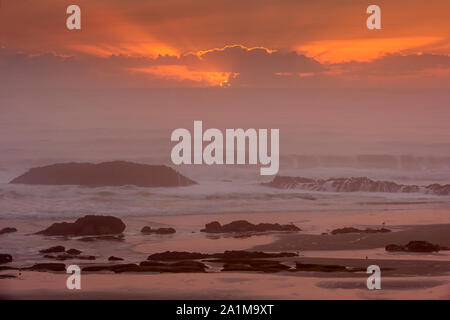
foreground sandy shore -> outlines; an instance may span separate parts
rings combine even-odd
[[[12,270],[0,271],[0,276],[5,276],[0,281],[0,299],[188,299],[211,299],[215,300],[238,299],[450,299],[450,261],[414,260],[358,259],[293,257],[291,258],[274,258],[289,266],[298,262],[309,264],[336,265],[365,269],[370,265],[378,265],[381,269],[381,290],[368,290],[366,284],[368,275],[365,271],[351,272],[309,272],[305,271],[272,273],[242,272],[180,273],[182,274],[134,273],[116,274],[108,272],[84,273],[81,279],[81,290],[68,290],[66,286],[68,274],[62,273],[36,272]]]
[[[206,222],[211,221],[211,217],[200,216],[182,220],[176,217],[151,218],[155,226],[175,226],[179,231],[175,236],[161,237],[144,236],[134,231],[148,223],[147,219],[129,220],[126,227],[130,230],[123,241],[113,241],[85,242],[74,239],[64,239],[27,235],[40,229],[49,222],[11,224],[25,229],[24,234],[13,234],[4,238],[3,246],[21,249],[11,266],[24,267],[39,262],[56,262],[44,260],[37,250],[57,244],[80,249],[85,253],[95,255],[97,259],[91,262],[73,260],[65,261],[66,267],[73,263],[81,266],[108,264],[107,256],[118,255],[126,259],[122,263],[138,263],[145,260],[149,254],[169,250],[197,252],[222,252],[226,250],[255,250],[269,252],[289,251],[298,252],[298,257],[272,259],[291,267],[297,262],[305,264],[337,265],[364,270],[370,265],[379,265],[382,270],[382,290],[367,290],[366,283],[368,275],[365,271],[351,272],[283,271],[278,273],[246,272],[219,272],[223,265],[206,262],[211,268],[205,273],[129,273],[117,274],[110,272],[82,273],[82,290],[68,290],[66,286],[67,274],[63,273],[5,270],[0,272],[0,299],[214,299],[218,300],[235,299],[450,299],[450,250],[436,253],[423,253],[385,252],[384,247],[391,243],[403,245],[414,240],[424,240],[444,246],[450,247],[450,226],[446,211],[430,212],[430,216],[436,214],[444,223],[407,225],[397,223],[390,226],[392,233],[321,235],[332,226],[340,227],[348,225],[341,217],[332,215],[329,219],[316,221],[310,216],[295,216],[290,214],[267,218],[263,215],[255,215],[248,219],[255,222],[268,221],[294,222],[308,230],[292,234],[262,234],[243,238],[226,235],[206,235],[197,231]],[[369,222],[380,221],[385,212],[370,213],[364,214],[365,223],[353,224],[359,226],[380,227]],[[236,217],[221,217],[220,221],[236,219]],[[402,212],[391,212],[391,216],[402,216]]]
[[[283,274],[248,274],[243,273],[209,274],[94,274],[82,276],[82,290],[67,290],[66,285],[67,275],[35,272],[23,272],[19,279],[12,279],[2,280],[2,299],[184,299],[213,299],[217,300],[236,299],[450,299],[450,284],[448,276],[406,278],[388,277],[382,278],[382,290],[368,290],[365,286],[365,278],[355,279],[332,279],[313,277],[288,276]]]

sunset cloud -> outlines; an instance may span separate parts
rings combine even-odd
[[[65,27],[67,2],[44,0],[38,2],[5,0],[2,4],[0,63],[0,80],[6,85],[14,84],[41,86],[54,84],[59,86],[172,87],[286,87],[377,85],[411,86],[410,79],[443,85],[448,77],[447,59],[450,52],[450,30],[448,26],[449,1],[441,0],[426,4],[418,0],[410,0],[407,5],[392,1],[382,2],[382,30],[370,31],[365,27],[367,1],[324,1],[319,4],[312,1],[279,0],[234,2],[224,0],[187,2],[182,0],[146,1],[77,0],[82,10],[82,30],[69,32]],[[421,23],[414,23],[419,11]]]
[[[188,54],[180,56],[136,57],[126,55],[96,56],[84,56],[80,57],[60,55],[54,53],[38,54],[17,53],[6,48],[0,48],[0,82],[4,86],[20,85],[18,86],[55,87],[85,86],[90,87],[212,87],[300,87],[355,86],[375,84],[377,86],[414,86],[424,82],[441,86],[450,83],[450,59],[449,55],[423,54],[412,54],[408,55],[390,54],[370,61],[360,62],[356,61],[331,64],[322,64],[313,59],[293,52],[269,51],[259,48],[250,49],[239,46],[231,46],[221,50],[206,51],[202,54]]]
[[[324,63],[334,63],[354,61],[368,61],[376,59],[388,54],[400,53],[409,49],[420,49],[425,46],[438,42],[442,39],[435,37],[401,37],[399,38],[385,38],[365,39],[343,40],[328,40],[314,42],[298,46],[297,51]]]

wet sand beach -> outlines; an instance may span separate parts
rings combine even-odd
[[[384,211],[350,212],[352,224],[346,224],[342,214],[326,213],[307,213],[251,214],[195,215],[182,218],[171,216],[125,218],[127,227],[121,240],[106,240],[82,241],[78,238],[67,238],[32,235],[55,221],[41,220],[32,221],[16,220],[7,221],[8,225],[18,225],[20,232],[3,236],[3,251],[12,253],[14,261],[7,266],[22,267],[45,262],[56,262],[47,260],[37,251],[56,245],[77,249],[97,257],[95,261],[69,260],[62,263],[82,266],[112,264],[107,259],[111,254],[125,259],[119,263],[138,263],[146,260],[149,254],[169,250],[208,253],[218,253],[228,250],[240,250],[274,252],[286,251],[299,253],[296,257],[273,258],[292,269],[275,273],[222,271],[222,264],[203,260],[209,268],[206,273],[131,273],[116,274],[108,271],[82,273],[82,290],[67,290],[66,285],[67,273],[4,270],[0,272],[0,296],[4,299],[228,299],[439,299],[450,299],[450,251],[427,253],[385,252],[384,247],[391,243],[403,245],[414,240],[424,240],[444,246],[450,246],[450,223],[425,224],[430,220],[447,222],[448,209],[439,209],[426,212]],[[216,220],[225,223],[244,218],[252,222],[265,222],[294,223],[303,230],[295,233],[231,234],[207,234],[199,231],[206,223]],[[364,226],[378,228],[380,223],[388,214],[391,222],[388,226],[392,233],[321,235],[322,231],[345,226]],[[304,264],[337,265],[360,270],[355,272],[294,271],[296,262]],[[370,291],[366,286],[367,274],[364,270],[370,265],[379,265],[382,271],[382,290]],[[172,226],[178,231],[173,235],[143,235],[138,231],[145,225],[156,227]],[[410,217],[411,225],[398,224],[407,213]]]

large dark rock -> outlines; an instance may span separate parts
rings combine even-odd
[[[356,233],[385,233],[390,232],[392,231],[386,228],[375,229],[367,228],[365,230],[361,230],[356,228],[350,227],[343,227],[345,228],[340,228],[332,230],[331,233],[331,234],[335,235],[337,234]]]
[[[12,262],[12,256],[8,254],[0,254],[0,264],[3,264]]]
[[[0,230],[0,235],[4,234],[17,232],[17,229],[15,228],[9,227],[7,227]]]
[[[406,251],[413,252],[437,252],[441,249],[439,245],[435,245],[429,242],[425,241],[410,241],[405,247]]]
[[[93,235],[116,234],[122,233],[126,226],[119,218],[108,216],[89,215],[78,219],[73,223],[69,223],[65,222],[61,223],[55,223],[48,228],[37,233],[38,234],[50,236],[76,236]]]
[[[277,223],[265,223],[253,224],[245,220],[239,220],[226,224],[222,225],[216,221],[206,224],[204,229],[201,230],[201,232],[212,233],[233,233],[256,232],[266,232],[281,231],[294,232],[302,230],[296,226],[292,224],[285,225],[281,225]]]
[[[334,178],[324,179],[313,179],[301,177],[281,176],[277,175],[271,182],[263,183],[263,185],[275,188],[286,189],[297,189],[310,191],[339,192],[373,192],[396,193],[417,193],[441,195],[450,195],[450,184],[442,185],[438,184],[434,184],[426,186],[397,184],[399,183],[391,181],[383,181],[373,180],[367,177]]]
[[[152,165],[140,164],[124,161],[114,161],[96,164],[88,163],[65,163],[33,168],[24,174],[12,180],[10,183],[17,184],[50,185],[72,185],[95,186],[113,186],[134,185],[142,187],[170,187],[191,185],[197,183],[180,174],[172,168],[162,165]]]
[[[148,234],[171,234],[176,233],[176,230],[173,228],[162,228],[154,229],[150,228],[152,227],[146,226],[141,229],[141,233]]]
[[[419,252],[425,253],[438,252],[441,250],[447,250],[450,248],[440,246],[440,245],[429,243],[431,242],[425,241],[410,241],[409,243],[404,246],[400,245],[392,244],[387,245],[385,248],[386,251],[393,252],[414,252],[421,253]]]

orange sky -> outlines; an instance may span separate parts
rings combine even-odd
[[[305,56],[330,67],[326,70],[302,70],[296,67],[270,68],[270,75],[285,78],[292,74],[314,79],[318,75],[325,76],[346,74],[348,68],[337,64],[359,62],[361,68],[367,68],[366,63],[392,55],[402,56],[430,54],[422,69],[411,71],[411,76],[436,74],[447,79],[449,66],[447,62],[442,63],[442,57],[448,58],[450,51],[450,26],[448,19],[450,4],[449,0],[430,0],[425,2],[417,0],[375,1],[382,9],[382,30],[368,30],[365,25],[367,1],[351,0],[332,1],[271,0],[267,1],[255,0],[242,1],[212,0],[187,1],[181,0],[153,1],[87,0],[65,1],[42,0],[38,1],[22,0],[3,0],[0,12],[0,44],[9,54],[13,52],[33,55],[49,53],[59,57],[73,57],[79,59],[98,59],[106,61],[114,55],[131,58],[155,59],[161,54],[184,60],[171,64],[166,62],[162,65],[146,64],[123,66],[119,71],[131,76],[145,76],[155,79],[178,81],[185,80],[189,83],[208,86],[222,86],[235,78],[240,80],[239,85],[252,85],[253,81],[249,71],[237,62],[226,62],[235,58],[221,57],[235,51],[224,49],[235,46],[247,51],[247,55],[267,55],[263,67],[271,64],[277,54],[293,52],[300,56]],[[70,4],[78,4],[82,10],[82,31],[68,31],[65,27],[65,9]],[[183,59],[191,55],[201,60],[208,55],[208,63],[191,65],[192,58]],[[222,59],[215,66],[211,61],[218,61],[213,55]],[[373,79],[373,71],[370,75],[364,74],[366,79]],[[98,74],[108,72],[94,67]],[[351,79],[357,76],[353,74],[345,78]],[[380,69],[375,78],[382,76]],[[91,62],[89,68],[99,64]],[[430,60],[440,60],[437,65]]]

